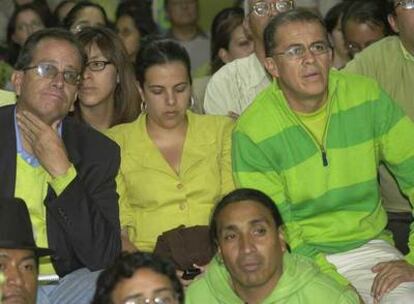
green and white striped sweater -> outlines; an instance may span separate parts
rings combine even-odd
[[[326,272],[333,273],[334,267],[327,262],[324,255],[345,251],[358,247],[372,239],[382,239],[391,240],[391,235],[384,229],[387,222],[386,213],[381,204],[377,175],[379,161],[385,161],[399,181],[403,190],[414,203],[414,124],[378,85],[375,81],[362,76],[343,73],[332,70],[329,77],[328,122],[322,145],[319,145],[288,105],[281,90],[274,83],[258,95],[253,103],[240,117],[233,134],[233,171],[237,186],[256,188],[270,195],[277,205],[285,222],[287,239],[293,251],[314,258]],[[408,261],[414,264],[414,234],[410,235],[411,252],[407,257]]]

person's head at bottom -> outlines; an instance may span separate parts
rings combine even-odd
[[[1,294],[0,303],[7,304],[11,303],[18,304],[36,304],[38,264],[39,257],[52,254],[51,250],[37,247],[34,240],[32,226],[27,208],[23,200],[15,198],[0,198],[0,271],[4,273],[5,280],[1,288]]]
[[[180,304],[184,303],[184,292],[173,265],[148,253],[134,252],[136,253],[125,253],[109,268],[103,272],[98,279],[96,291],[92,304],[142,304],[146,303],[165,304]]]
[[[267,196],[258,190],[248,189],[238,189],[225,196],[217,205],[212,215],[210,227],[211,237],[217,249],[218,256],[224,263],[229,273],[234,290],[243,301],[253,303],[262,301],[272,292],[283,272],[283,256],[287,249],[281,230],[282,220],[274,202]]]

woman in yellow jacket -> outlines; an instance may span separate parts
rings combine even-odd
[[[208,224],[210,212],[215,202],[234,187],[231,172],[231,134],[233,123],[229,118],[218,116],[194,114],[188,110],[191,103],[191,89],[190,60],[184,48],[170,40],[155,40],[142,47],[136,59],[136,71],[142,101],[142,113],[136,121],[114,127],[107,134],[121,146],[121,166],[117,181],[118,192],[120,196],[120,212],[124,249],[133,249],[132,245],[141,251],[153,251],[158,235],[181,225],[190,226]]]

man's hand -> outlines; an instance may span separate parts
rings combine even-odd
[[[384,295],[392,290],[402,283],[405,282],[410,282],[414,281],[414,266],[410,264],[404,260],[398,260],[396,261],[392,261],[379,263],[375,265],[372,269],[373,272],[377,274],[375,278],[371,289],[371,293],[374,299],[374,303],[379,303],[381,299]]]
[[[16,114],[18,127],[25,141],[29,144],[33,154],[35,155],[44,169],[54,178],[65,174],[70,167],[71,164],[68,158],[64,144],[61,138],[59,137],[57,127],[59,122],[55,122],[52,126],[47,125],[37,117],[29,112],[25,111]]]

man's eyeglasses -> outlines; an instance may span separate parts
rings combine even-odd
[[[257,2],[252,5],[251,9],[256,15],[261,16],[266,16],[270,15],[272,8],[281,13],[281,12],[285,12],[293,8],[294,4],[293,0],[281,0],[276,2],[268,3],[265,1],[261,1]]]
[[[404,9],[410,10],[414,9],[414,0],[408,0],[404,1],[397,1],[394,7],[395,8],[399,7],[400,6]]]
[[[154,296],[152,299],[144,297],[145,296],[140,295],[134,296],[127,299],[122,303],[125,304],[178,304],[178,297],[176,293],[174,291],[167,289],[168,290],[158,291],[160,292],[155,292]]]
[[[59,73],[63,73],[63,78],[66,83],[70,85],[77,85],[79,82],[80,78],[80,74],[78,71],[72,70],[66,70],[62,72],[59,71],[57,67],[52,64],[48,63],[40,63],[36,65],[24,68],[23,71],[34,69],[37,75],[43,78],[54,79]]]
[[[91,71],[101,71],[105,69],[106,65],[111,64],[113,63],[110,61],[106,61],[100,60],[102,61],[91,61],[86,64],[86,67]]]
[[[331,49],[330,45],[326,42],[316,42],[307,47],[306,46],[299,44],[301,45],[294,45],[288,48],[283,52],[275,53],[276,56],[285,56],[286,59],[291,60],[298,60],[304,58],[307,50],[312,54],[316,56],[324,54],[330,51]]]

